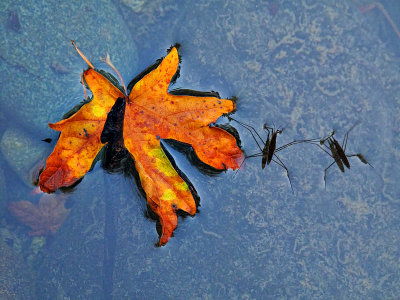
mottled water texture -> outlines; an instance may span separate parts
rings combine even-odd
[[[400,188],[399,140],[400,116],[400,41],[381,12],[376,9],[362,13],[359,8],[368,1],[163,1],[122,1],[75,1],[61,6],[53,0],[40,5],[35,1],[3,1],[0,5],[2,47],[1,51],[0,172],[0,247],[1,265],[0,297],[31,299],[165,299],[223,299],[392,299],[400,295]],[[335,165],[329,169],[325,191],[322,171],[332,162],[329,157],[313,145],[297,145],[278,153],[292,174],[293,194],[284,170],[274,163],[261,170],[261,159],[249,159],[235,177],[232,171],[211,176],[200,171],[182,154],[166,144],[177,163],[190,179],[201,197],[199,213],[193,218],[180,219],[175,235],[164,248],[154,247],[158,239],[154,221],[147,217],[145,201],[133,180],[118,174],[107,174],[97,165],[69,195],[67,202],[72,211],[61,229],[43,245],[27,235],[28,230],[9,215],[5,205],[10,201],[27,200],[37,203],[40,196],[29,194],[33,188],[29,183],[29,169],[52,150],[58,134],[47,128],[47,123],[56,121],[83,98],[79,74],[86,66],[69,43],[73,38],[96,67],[107,68],[97,59],[107,51],[127,82],[162,55],[171,44],[180,43],[182,58],[181,76],[174,88],[218,91],[223,98],[238,96],[236,118],[261,130],[264,123],[286,128],[278,140],[278,146],[296,139],[323,136],[335,129],[339,142],[349,128],[360,121],[349,135],[348,153],[361,152],[374,168],[364,165],[356,158],[350,158],[351,168],[343,174]],[[232,123],[240,133],[243,149],[249,154],[257,152],[257,147],[246,130]],[[399,28],[400,3],[388,0],[381,2]],[[53,137],[52,145],[40,140]]]

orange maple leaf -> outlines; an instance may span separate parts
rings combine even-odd
[[[169,161],[160,145],[160,139],[173,139],[191,145],[199,159],[205,163],[219,170],[230,168],[235,169],[239,167],[238,161],[242,158],[242,151],[237,147],[235,138],[224,130],[208,126],[214,122],[223,114],[235,110],[234,101],[210,97],[198,97],[182,95],[172,95],[167,92],[170,83],[178,68],[179,60],[177,49],[174,47],[157,68],[148,74],[135,84],[131,91],[125,112],[123,136],[126,147],[135,160],[135,165],[140,177],[141,183],[146,193],[148,202],[153,211],[159,216],[162,227],[162,233],[160,244],[166,243],[177,225],[176,210],[180,209],[192,215],[196,213],[196,206],[192,195],[188,186],[178,174]]]
[[[83,106],[74,116],[49,126],[62,132],[58,143],[46,163],[46,168],[40,178],[39,185],[43,191],[50,192],[62,186],[69,186],[85,175],[97,154],[104,145],[100,140],[107,116],[118,97],[127,99],[123,127],[123,138],[125,146],[135,161],[135,166],[150,207],[159,217],[162,228],[160,245],[167,243],[177,225],[176,210],[182,210],[192,215],[196,213],[196,205],[189,186],[178,174],[164,152],[160,144],[160,139],[173,139],[191,145],[200,160],[218,170],[237,169],[242,159],[242,153],[236,144],[236,139],[223,129],[211,126],[222,114],[232,112],[235,108],[234,101],[212,97],[202,97],[170,94],[168,90],[171,80],[178,71],[179,59],[177,48],[173,47],[159,65],[135,83],[128,97],[102,75],[91,68],[84,73],[85,80],[93,94],[93,101]]]
[[[40,175],[39,184],[41,190],[48,193],[52,192],[61,187],[71,186],[88,172],[97,154],[105,144],[101,143],[100,139],[108,114],[118,97],[124,97],[123,93],[101,74],[90,67],[84,74],[84,78],[93,94],[93,99],[88,103],[84,105],[74,114],[70,117],[53,124],[48,124],[52,129],[62,131],[59,139],[53,151],[46,161],[46,167]]]

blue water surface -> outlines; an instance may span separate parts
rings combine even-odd
[[[400,3],[394,0],[371,3],[366,0],[312,1],[250,1],[246,0],[186,1],[145,0],[87,1],[17,1],[1,1],[0,102],[0,298],[9,299],[335,299],[396,299],[400,293],[400,163],[400,35],[396,30],[400,25]],[[322,137],[335,130],[335,137],[341,142],[346,132],[356,124],[349,134],[346,152],[363,154],[373,168],[354,157],[350,158],[351,168],[342,174],[335,164],[327,172],[325,188],[324,170],[333,160],[315,145],[301,144],[283,150],[277,154],[289,170],[294,192],[292,193],[286,171],[274,162],[262,170],[260,157],[247,159],[239,172],[229,171],[212,175],[202,171],[170,143],[162,142],[177,164],[190,180],[201,197],[199,211],[194,217],[180,218],[173,238],[163,247],[155,247],[158,240],[155,221],[148,217],[145,199],[133,179],[104,171],[98,163],[74,190],[64,194],[58,192],[56,197],[65,197],[69,215],[56,234],[44,237],[28,236],[30,229],[18,221],[7,208],[11,202],[26,200],[38,204],[43,195],[33,193],[32,175],[52,150],[59,135],[48,127],[46,123],[59,121],[64,113],[84,99],[80,76],[86,65],[69,42],[72,38],[97,68],[112,71],[98,58],[108,52],[126,83],[165,54],[169,46],[179,43],[182,58],[180,76],[171,89],[182,88],[204,91],[218,91],[223,98],[238,97],[237,110],[233,117],[254,127],[265,138],[263,124],[285,128],[278,138],[278,146],[299,139]],[[257,153],[259,149],[248,131],[235,123],[231,123],[239,133],[242,147],[246,154]],[[218,123],[229,123],[223,116]],[[51,137],[52,143],[42,142]]]

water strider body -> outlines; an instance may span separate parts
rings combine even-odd
[[[357,125],[356,123],[353,127],[348,130],[344,136],[343,141],[341,146],[334,136],[336,131],[332,131],[330,135],[325,138],[320,140],[319,144],[317,144],[322,150],[332,157],[334,161],[324,170],[324,176],[325,188],[326,186],[326,175],[328,170],[335,162],[339,169],[344,173],[346,168],[350,169],[350,163],[347,157],[354,157],[354,156],[358,157],[361,162],[365,164],[369,164],[372,168],[372,166],[364,157],[361,153],[351,154],[346,154],[346,149],[348,138],[350,131]],[[326,144],[327,141],[328,147]]]

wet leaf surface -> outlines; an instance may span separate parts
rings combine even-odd
[[[114,157],[125,156],[125,146],[132,157],[150,208],[159,218],[162,230],[159,245],[167,243],[177,225],[177,211],[182,211],[193,216],[197,210],[195,199],[197,194],[193,186],[182,178],[171,163],[160,143],[161,139],[172,139],[192,146],[199,160],[216,170],[237,169],[242,159],[242,153],[234,136],[221,128],[212,125],[222,115],[236,110],[233,100],[220,99],[217,93],[204,93],[186,90],[167,93],[171,81],[179,76],[179,62],[178,49],[174,46],[165,58],[132,81],[129,97],[125,96],[121,90],[99,72],[91,68],[84,72],[84,79],[93,93],[93,100],[83,105],[73,116],[54,124],[49,124],[50,127],[62,132],[53,152],[46,161],[46,168],[40,176],[39,185],[44,192],[53,192],[59,188],[73,185],[88,172],[100,150],[109,142],[107,150],[108,156],[107,169],[112,169]]]

